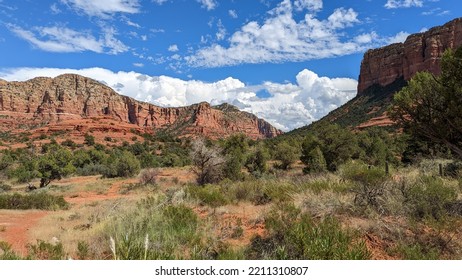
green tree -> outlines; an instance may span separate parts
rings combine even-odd
[[[13,158],[9,153],[5,152],[0,156],[0,171],[7,169],[10,166],[14,163],[14,159]]]
[[[355,156],[357,153],[358,148],[356,135],[347,129],[343,128],[342,129],[339,125],[333,124],[324,127],[319,131],[317,136],[322,145],[319,146],[321,150],[326,161],[328,170],[333,171],[337,170],[338,166],[339,166]]]
[[[256,147],[252,151],[247,158],[245,165],[248,171],[255,176],[259,176],[267,171],[267,162],[269,158],[269,154],[265,147],[261,145],[260,145]]]
[[[307,155],[303,157],[304,159],[303,163],[307,164],[306,165],[306,166],[303,170],[304,173],[312,173],[312,172],[316,173],[323,172],[327,170],[327,164],[322,152],[318,145],[315,148],[310,151]]]
[[[275,148],[275,159],[280,161],[280,168],[286,170],[290,169],[290,167],[299,157],[299,149],[296,145],[292,145],[285,141],[278,143]]]
[[[81,150],[76,150],[73,154],[73,158],[72,162],[75,167],[78,168],[82,168],[86,165],[90,164],[91,162],[91,158],[89,154],[86,150],[80,149]]]
[[[42,188],[48,185],[51,181],[55,180],[59,180],[75,171],[75,168],[72,164],[72,153],[66,149],[57,146],[50,149],[48,153],[39,158],[38,165],[38,171],[40,175],[40,187]]]
[[[109,157],[107,161],[107,170],[104,175],[105,176],[110,178],[117,177],[130,177],[136,175],[140,172],[140,163],[138,159],[131,153],[127,151],[114,151]]]
[[[249,147],[248,142],[248,138],[243,134],[237,134],[229,137],[225,140],[223,147],[223,153],[226,158],[226,163],[223,169],[225,177],[234,180],[241,180],[243,177],[241,170],[244,165]]]
[[[460,158],[462,158],[462,46],[455,51],[449,49],[443,54],[441,62],[441,74],[438,78],[427,72],[423,72],[417,73],[401,91],[394,96],[393,106],[390,111],[391,117],[404,127],[405,131],[413,135],[420,136],[432,142],[443,144],[447,146]]]

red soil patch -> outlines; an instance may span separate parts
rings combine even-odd
[[[22,211],[14,210],[0,210],[0,240],[5,241],[11,245],[13,250],[18,253],[24,256],[27,254],[26,244],[36,241],[29,238],[31,238],[29,234],[32,230],[38,223],[45,216],[50,213],[49,211],[29,210]]]
[[[18,124],[18,116],[14,115],[14,112],[8,112],[2,111],[1,114],[13,114],[6,119],[0,117],[0,130],[11,132],[12,135],[19,135],[22,133],[29,133],[28,139],[32,139],[34,145],[39,147],[46,143],[50,143],[50,139],[40,139],[41,135],[45,135],[49,137],[54,135],[57,142],[60,143],[69,138],[77,144],[83,144],[85,134],[89,134],[95,137],[95,142],[108,146],[113,145],[120,146],[125,141],[132,143],[136,140],[141,141],[144,139],[138,134],[146,133],[153,134],[153,129],[141,127],[137,125],[124,122],[109,118],[99,117],[100,118],[74,119],[62,120],[57,123],[50,124],[42,127],[41,124],[23,120],[23,124],[33,127],[41,127],[29,129],[16,128]],[[0,149],[11,148],[15,149],[19,148],[23,148],[27,146],[25,143],[9,142],[7,139]]]
[[[378,117],[372,118],[366,122],[365,122],[361,124],[356,127],[358,129],[363,129],[376,126],[381,127],[386,126],[390,126],[394,124],[396,124],[385,114],[383,115]]]
[[[220,238],[228,243],[233,247],[240,247],[248,245],[253,237],[257,235],[264,236],[266,235],[266,231],[264,221],[261,217],[266,211],[267,206],[257,206],[247,203],[241,203],[237,205],[228,205],[215,211],[207,207],[201,207],[193,209],[201,219],[205,219],[209,218],[214,220],[215,225],[214,230]],[[241,234],[236,235],[239,229],[239,226],[242,230]]]
[[[133,178],[113,183],[109,189],[106,193],[101,193],[101,194],[93,192],[87,191],[89,192],[81,192],[76,196],[71,196],[65,197],[66,201],[71,204],[81,204],[98,201],[104,200],[115,199],[122,197],[126,197],[127,196],[119,193],[120,189],[122,185],[126,184],[137,183],[139,179]]]
[[[386,249],[390,247],[390,244],[389,244],[377,236],[373,234],[369,233],[367,233],[364,238],[365,244],[367,248],[371,254],[371,259],[376,260],[396,260],[397,258],[389,255],[386,251]]]

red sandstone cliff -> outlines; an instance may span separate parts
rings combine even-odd
[[[410,35],[404,43],[398,43],[377,49],[367,51],[364,56],[361,65],[358,88],[358,95],[360,95],[369,87],[375,84],[385,86],[402,77],[407,81],[420,71],[428,71],[435,74],[440,74],[440,68],[439,61],[443,52],[448,48],[454,48],[462,46],[462,17],[449,22],[442,26],[432,28],[426,32]]]
[[[77,121],[92,118],[102,118],[115,120],[119,123],[126,123],[153,130],[162,129],[168,130],[180,136],[193,135],[201,135],[212,138],[223,138],[236,133],[243,133],[254,139],[274,137],[282,133],[265,121],[249,113],[242,112],[229,105],[224,105],[213,107],[206,102],[185,107],[173,108],[165,108],[142,102],[118,94],[110,88],[92,79],[72,74],[65,74],[52,79],[40,77],[24,82],[7,82],[0,79],[0,110],[2,130],[11,129],[26,125],[30,127],[43,127],[66,123],[72,120]],[[74,129],[82,129],[77,125]]]

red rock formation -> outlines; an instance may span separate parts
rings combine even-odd
[[[242,112],[229,105],[211,106],[207,103],[202,103],[184,107],[174,108],[164,108],[147,103],[138,101],[118,94],[110,88],[92,79],[72,74],[65,74],[52,79],[40,77],[24,82],[12,82],[0,81],[0,116],[0,123],[2,130],[13,129],[22,125],[41,127],[67,123],[72,120],[76,121],[92,118],[113,119],[119,123],[126,123],[154,130],[165,129],[181,136],[190,135],[202,135],[212,138],[223,138],[235,133],[243,133],[254,139],[274,137],[282,133],[263,120],[249,113]]]
[[[442,26],[432,28],[426,32],[410,35],[404,43],[398,43],[377,49],[367,51],[364,56],[361,65],[358,88],[358,95],[372,85],[377,84],[384,86],[390,84],[401,77],[409,81],[418,71],[428,71],[435,74],[440,74],[440,66],[439,62],[443,52],[448,48],[454,48],[462,46],[462,17],[449,22]]]

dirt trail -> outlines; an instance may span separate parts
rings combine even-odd
[[[29,233],[33,231],[38,225],[40,220],[46,216],[57,212],[50,211],[34,210],[0,210],[0,240],[8,242],[12,247],[13,250],[23,256],[27,255],[27,251],[26,244],[35,242]],[[119,198],[125,195],[118,193],[123,184],[135,183],[139,180],[135,178],[128,179],[119,181],[113,183],[106,193],[100,194],[91,191],[81,192],[77,196],[65,197],[65,200],[72,205],[81,205],[90,202]]]
[[[51,213],[50,211],[30,210],[0,210],[0,240],[5,241],[11,245],[13,250],[21,255],[25,256],[27,254],[27,250],[26,245],[34,240],[30,240],[30,234],[29,234],[32,230],[42,218]]]

